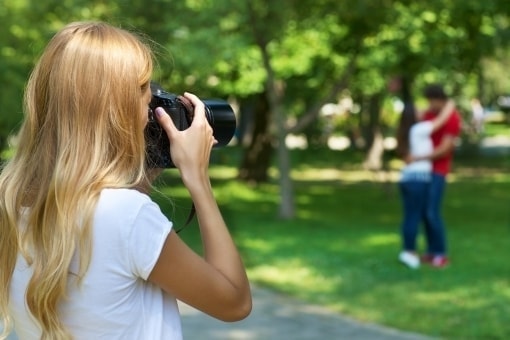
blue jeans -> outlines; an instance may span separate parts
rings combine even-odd
[[[423,213],[423,218],[425,225],[425,233],[428,245],[427,253],[431,255],[446,255],[446,234],[441,212],[441,206],[446,184],[445,176],[433,173],[431,180],[425,209]]]
[[[416,241],[420,222],[422,221],[423,213],[427,206],[427,200],[429,192],[430,182],[417,180],[409,180],[407,181],[400,182],[400,188],[403,206],[403,219],[401,229],[403,244],[403,249],[407,251],[416,251]]]

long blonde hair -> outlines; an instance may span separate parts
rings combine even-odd
[[[5,166],[0,177],[0,315],[8,330],[13,326],[8,311],[10,285],[18,254],[24,256],[34,271],[26,291],[26,303],[31,313],[42,327],[42,339],[66,339],[72,337],[59,318],[58,305],[66,296],[70,263],[74,253],[79,251],[80,259],[78,278],[83,278],[89,264],[91,253],[91,227],[95,206],[101,190],[105,188],[132,188],[144,181],[145,147],[142,113],[144,96],[148,88],[152,71],[152,54],[149,47],[133,34],[103,23],[70,23],[52,38],[32,72],[26,90],[24,103],[25,117],[19,135],[19,143],[15,155]]]

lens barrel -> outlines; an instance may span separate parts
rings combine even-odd
[[[233,109],[226,101],[218,99],[205,99],[203,101],[206,107],[206,115],[213,130],[213,135],[218,142],[217,147],[224,146],[230,142],[234,135],[236,128],[236,118]]]

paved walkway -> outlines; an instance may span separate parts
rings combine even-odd
[[[278,294],[255,286],[252,290],[253,294],[253,311],[247,319],[236,323],[225,323],[207,316],[184,304],[180,305],[185,340],[200,340],[204,339],[221,340],[308,340],[314,339],[329,340],[355,339],[364,340],[374,339],[379,340],[419,340],[432,339],[417,334],[409,333],[371,324],[360,323],[319,306],[309,305],[295,299]]]

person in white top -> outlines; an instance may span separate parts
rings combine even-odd
[[[401,177],[399,185],[403,204],[403,217],[401,225],[402,249],[399,255],[398,260],[414,270],[420,266],[420,259],[416,251],[416,241],[418,230],[427,201],[428,188],[432,173],[432,163],[427,157],[433,153],[434,149],[431,137],[432,133],[444,125],[455,108],[453,101],[449,101],[437,117],[430,121],[418,121],[418,116],[413,105],[407,104],[402,112],[397,134],[398,148],[399,155],[405,159],[407,163],[401,171]],[[407,161],[411,159],[419,159],[412,162]]]
[[[83,22],[68,24],[52,38],[30,76],[25,95],[25,115],[15,155],[4,167],[0,176],[0,319],[5,325],[1,340],[13,329],[21,339],[182,339],[182,334],[176,298],[224,322],[244,319],[251,312],[251,292],[244,266],[215,201],[208,174],[209,155],[215,140],[205,116],[204,104],[193,93],[183,95],[194,105],[194,120],[186,131],[178,131],[162,108],[156,108],[156,117],[170,139],[172,161],[178,169],[195,205],[204,247],[203,258],[191,250],[177,235],[171,223],[147,194],[157,171],[147,171],[144,133],[151,94],[152,54],[148,46],[132,33],[100,22]]]

